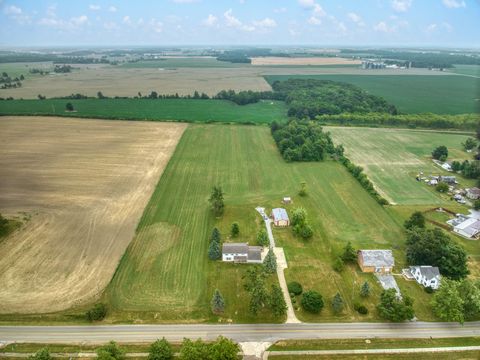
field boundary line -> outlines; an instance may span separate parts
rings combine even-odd
[[[316,350],[272,351],[266,351],[264,355],[263,359],[268,359],[269,356],[302,355],[344,355],[367,354],[391,354],[414,353],[424,353],[447,352],[474,351],[480,351],[480,346],[461,346],[457,347],[441,347],[419,348],[409,348],[387,349],[355,349],[333,350]]]

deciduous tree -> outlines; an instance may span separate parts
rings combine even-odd
[[[174,358],[174,354],[170,343],[164,338],[160,339],[158,339],[153,343],[151,345],[149,351],[148,360],[170,360]]]

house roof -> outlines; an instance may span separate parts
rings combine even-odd
[[[476,187],[471,188],[467,189],[467,192],[478,195],[480,195],[480,189]]]
[[[287,221],[289,220],[288,215],[285,209],[281,208],[274,208],[272,211],[274,221],[286,220]]]
[[[225,254],[247,254],[249,249],[249,247],[247,243],[224,243],[222,246],[222,253]]]
[[[433,279],[440,276],[440,273],[438,267],[426,266],[411,266],[410,268],[413,270],[418,269],[420,270],[420,274],[428,280],[432,280]]]
[[[394,267],[394,258],[391,250],[359,250],[360,256],[362,256],[364,266],[383,267]]]
[[[455,228],[457,231],[461,231],[467,234],[472,237],[476,235],[480,232],[480,222],[478,219],[474,218],[469,218],[464,221],[456,225]]]
[[[248,260],[256,260],[260,261],[261,259],[261,257],[262,247],[258,246],[249,246],[248,249]]]

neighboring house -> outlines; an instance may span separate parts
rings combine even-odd
[[[472,200],[476,200],[480,198],[480,189],[476,187],[474,187],[466,190],[466,194],[467,198],[471,199]]]
[[[480,222],[478,219],[471,217],[466,217],[462,216],[455,219],[457,221],[449,221],[448,223],[453,226],[453,231],[458,234],[465,237],[469,238],[474,239],[478,238],[480,234]]]
[[[272,214],[271,216],[273,220],[275,226],[281,227],[285,227],[290,225],[290,221],[286,210],[282,208],[276,208],[272,210]]]
[[[441,176],[440,179],[440,181],[444,182],[450,185],[455,185],[457,183],[456,178],[455,176]]]
[[[261,252],[262,254],[262,246],[249,246],[248,243],[224,243],[222,246],[222,261],[226,262],[243,263],[262,263]]]
[[[387,273],[391,273],[394,266],[394,258],[391,250],[359,250],[357,254],[358,258],[358,263],[363,273],[364,272]]]
[[[418,283],[425,287],[430,287],[437,290],[440,285],[441,276],[438,267],[426,266],[410,266],[409,270],[415,279]]]

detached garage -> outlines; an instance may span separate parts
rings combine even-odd
[[[280,227],[285,227],[290,225],[290,223],[288,215],[285,209],[281,208],[276,208],[272,210],[271,218],[272,217],[274,225]]]

